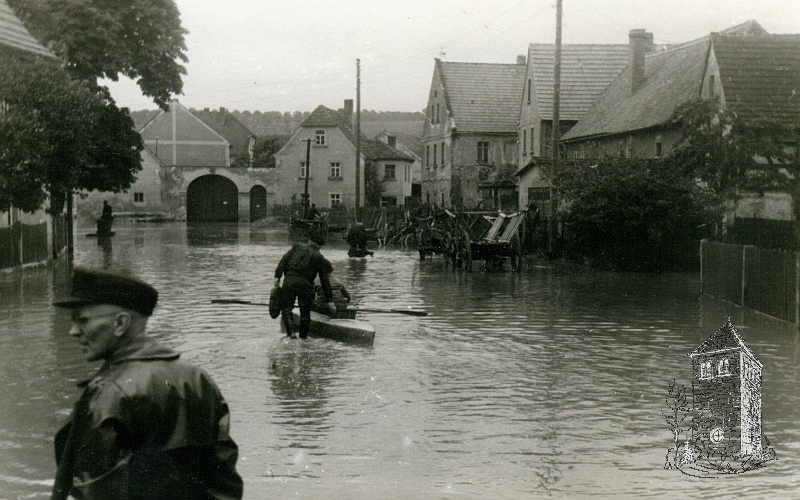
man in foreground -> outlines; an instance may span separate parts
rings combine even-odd
[[[215,383],[203,370],[178,360],[179,354],[145,335],[146,325],[157,302],[158,292],[150,285],[128,276],[77,268],[73,272],[71,297],[54,304],[72,310],[72,324],[69,333],[81,342],[87,361],[105,361],[93,378],[80,384],[84,389],[73,410],[70,421],[57,433],[55,440],[57,471],[51,499],[66,499],[70,494],[79,499],[242,499],[243,481],[235,469],[239,448],[229,436],[229,413],[227,405]]]
[[[285,276],[281,294],[284,306],[281,314],[288,336],[292,336],[293,330],[292,310],[296,298],[299,305],[300,311],[299,338],[307,338],[311,323],[310,314],[314,300],[314,280],[319,276],[325,298],[330,312],[335,313],[336,307],[332,300],[332,294],[328,276],[332,273],[333,268],[329,261],[320,253],[318,244],[313,243],[296,243],[284,254],[275,270],[275,287],[280,286],[281,277]]]

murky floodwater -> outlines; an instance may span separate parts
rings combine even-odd
[[[262,306],[212,305],[210,300],[228,297],[266,303],[275,265],[288,246],[282,231],[220,226],[192,229],[179,225],[118,226],[110,248],[77,233],[76,265],[131,271],[158,287],[161,297],[149,331],[213,374],[232,409],[232,434],[241,449],[238,468],[245,480],[245,498],[429,499],[434,498],[676,498],[691,492],[692,497],[791,498],[800,492],[800,345],[795,328],[698,296],[697,274],[614,274],[529,264],[523,273],[454,271],[440,258],[419,262],[414,250],[380,250],[367,260],[348,260],[344,245],[323,247],[338,276],[364,307],[414,307],[431,312],[424,318],[383,314],[363,314],[378,331],[373,348],[357,347],[322,339],[288,340]],[[49,305],[64,288],[64,267],[0,274],[0,498],[47,498],[54,473],[52,439],[79,393],[74,382],[93,372],[68,334],[68,314]],[[690,385],[690,352],[722,324],[728,313],[764,365],[763,423],[779,458],[760,471],[722,479],[697,479],[661,468],[672,437],[660,412],[671,379]]]

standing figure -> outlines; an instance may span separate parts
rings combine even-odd
[[[320,214],[317,209],[315,203],[312,203],[310,207],[308,209],[305,215],[305,219],[310,220],[315,220],[319,218],[320,218]]]
[[[349,245],[348,256],[353,257],[363,257],[372,253],[367,250],[367,233],[362,222],[358,222],[350,228],[346,236],[346,240]]]
[[[51,499],[66,499],[69,495],[81,499],[242,499],[243,483],[235,468],[239,449],[229,435],[230,416],[227,403],[206,371],[179,360],[179,354],[145,335],[146,325],[159,296],[153,287],[132,277],[79,268],[73,272],[71,296],[54,304],[72,310],[72,324],[69,333],[81,343],[87,361],[105,361],[93,378],[78,385],[84,388],[69,421],[55,436],[57,470]]]
[[[280,286],[281,277],[285,277],[282,289],[284,302],[281,314],[288,336],[292,336],[294,328],[291,311],[296,297],[300,310],[299,338],[306,338],[310,328],[310,314],[314,299],[314,281],[318,275],[330,310],[335,313],[336,308],[332,300],[331,288],[328,277],[333,270],[332,264],[319,252],[319,246],[315,243],[295,243],[291,249],[284,254],[275,270],[275,286]]]
[[[112,207],[109,205],[107,200],[104,200],[103,205],[102,213],[100,219],[96,221],[97,229],[97,236],[111,236],[111,229],[113,222],[113,214]]]

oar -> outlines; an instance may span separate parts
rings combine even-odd
[[[406,309],[387,309],[367,308],[355,307],[356,310],[364,312],[379,313],[392,313],[416,316],[427,316],[429,312],[425,311]],[[266,303],[254,302],[236,299],[213,299],[211,303],[226,304],[254,305],[261,306],[270,306]]]

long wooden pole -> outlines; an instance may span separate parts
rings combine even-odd
[[[310,167],[310,154],[311,138],[307,139],[306,161],[304,189],[303,202],[303,214],[302,218],[306,218],[308,213],[309,205],[309,196],[308,189],[309,185]]]
[[[562,0],[557,0],[556,23],[555,59],[554,72],[553,105],[552,134],[553,138],[552,147],[552,171],[550,177],[550,216],[548,222],[548,248],[550,255],[554,255],[557,228],[555,219],[557,208],[557,189],[556,178],[559,167],[560,117],[560,92],[561,58],[562,20]]]
[[[355,221],[359,222],[360,194],[361,171],[360,164],[360,93],[360,59],[357,59],[357,82],[356,105],[356,128],[355,132],[356,138],[355,178],[356,185],[355,188]]]

